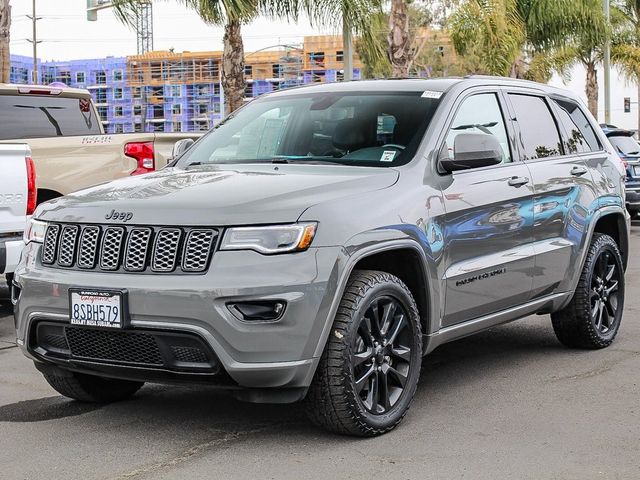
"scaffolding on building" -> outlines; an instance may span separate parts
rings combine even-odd
[[[40,77],[45,84],[59,82],[73,87],[86,88],[91,92],[105,129],[109,133],[126,133],[147,131],[160,132],[184,132],[207,131],[224,117],[224,100],[221,85],[222,51],[194,52],[152,51],[143,54],[126,57],[109,57],[101,59],[40,63]],[[305,36],[302,42],[282,45],[245,54],[246,100],[274,91],[310,83],[342,81],[343,75],[342,38],[335,36]],[[28,61],[16,58],[16,71],[14,76],[17,83],[29,83]],[[356,57],[354,64],[354,78],[359,79],[362,66]]]

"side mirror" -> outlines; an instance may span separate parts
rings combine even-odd
[[[499,142],[495,136],[487,134],[475,133],[460,133],[455,137],[454,144],[454,158],[450,159],[447,151],[441,152],[439,163],[441,169],[448,173],[458,170],[462,170],[483,167],[502,163],[502,148]]]
[[[172,152],[172,159],[176,159],[189,149],[195,142],[192,138],[187,138],[183,139],[177,141],[174,145]]]

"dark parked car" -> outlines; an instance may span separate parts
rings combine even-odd
[[[624,164],[626,171],[626,180],[625,199],[626,207],[632,217],[636,216],[640,210],[640,145],[634,137],[634,131],[619,128],[608,125],[602,128],[610,142],[616,150]]]
[[[578,99],[563,90],[513,79],[474,77],[462,79],[368,81],[328,84],[285,90],[258,98],[231,115],[160,172],[115,181],[42,204],[35,212],[15,279],[14,294],[18,344],[57,392],[82,401],[105,402],[131,397],[145,382],[199,382],[230,390],[240,399],[258,402],[304,402],[312,420],[337,433],[372,436],[392,430],[405,416],[416,390],[423,357],[441,344],[532,314],[550,314],[558,340],[569,347],[595,349],[610,346],[620,327],[624,300],[624,272],[628,255],[629,217],[624,208],[624,170],[606,137]]]

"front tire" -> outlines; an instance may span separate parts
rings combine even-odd
[[[97,376],[71,372],[42,371],[43,376],[52,388],[62,395],[82,402],[99,403],[109,403],[126,399],[132,396],[145,384],[141,382],[106,378]]]
[[[553,327],[557,337],[564,345],[574,348],[595,349],[605,348],[612,343],[619,329],[622,318],[625,287],[622,257],[615,241],[608,235],[595,233],[591,242],[583,270],[571,302],[562,310],[551,315]]]
[[[354,272],[350,278],[336,315],[328,340],[306,400],[308,415],[315,424],[336,433],[359,436],[376,436],[394,429],[407,413],[417,387],[422,359],[422,335],[419,315],[415,300],[407,287],[400,279],[386,272],[361,270]]]

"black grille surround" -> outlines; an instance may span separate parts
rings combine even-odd
[[[41,250],[40,262],[46,267],[84,271],[94,271],[118,273],[189,274],[206,274],[221,235],[221,229],[210,227],[189,227],[77,224],[63,223],[49,223]]]

